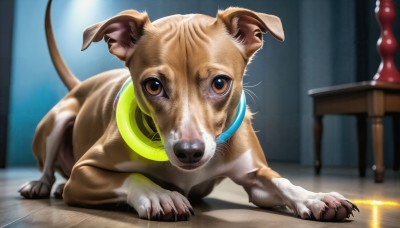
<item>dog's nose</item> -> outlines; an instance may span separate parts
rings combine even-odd
[[[195,163],[199,161],[200,161],[204,154],[205,147],[204,142],[203,142],[199,140],[181,140],[174,145],[174,152],[177,158],[183,163],[189,164],[191,163]]]

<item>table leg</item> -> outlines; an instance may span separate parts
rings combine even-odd
[[[358,149],[358,160],[359,176],[361,177],[365,177],[366,173],[366,147],[367,127],[367,119],[365,115],[357,115],[357,129]]]
[[[374,164],[373,168],[375,175],[375,182],[378,183],[382,183],[384,178],[384,172],[383,151],[383,125],[382,120],[384,119],[380,116],[376,116],[372,118],[372,126],[373,144]]]
[[[314,135],[315,151],[315,161],[314,166],[315,170],[315,174],[319,175],[320,174],[321,166],[322,166],[321,159],[321,145],[323,129],[322,118],[322,116],[315,116],[314,119],[314,128],[313,126],[314,131]]]
[[[394,153],[394,157],[393,168],[396,172],[397,171],[400,169],[400,128],[400,115],[393,115],[393,137]]]

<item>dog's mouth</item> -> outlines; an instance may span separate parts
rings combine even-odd
[[[174,154],[169,160],[172,165],[183,171],[189,172],[194,171],[200,169],[206,165],[210,160],[211,159],[207,156],[204,156],[199,160],[196,162],[182,162],[182,159],[180,159]]]
[[[202,168],[203,167],[208,163],[210,159],[204,158],[200,161],[195,163],[186,164],[179,161],[177,160],[179,159],[170,160],[172,164],[173,165],[177,167],[177,168],[182,170],[183,171],[190,172],[195,171]]]
[[[200,167],[202,165],[184,165],[179,167],[184,170],[191,171],[196,169]]]

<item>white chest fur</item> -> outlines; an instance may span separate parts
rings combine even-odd
[[[223,157],[216,153],[215,157],[211,159],[209,163],[204,166],[192,171],[185,171],[173,166],[168,162],[148,162],[144,165],[143,160],[133,161],[129,161],[118,164],[114,167],[122,172],[139,173],[144,175],[156,183],[160,181],[174,186],[178,188],[186,195],[192,190],[192,188],[208,181],[210,181],[220,177],[227,177],[231,178],[236,182],[246,182],[247,174],[256,170],[257,168],[253,161],[254,161],[251,150],[248,150],[239,157],[229,162],[225,162]]]

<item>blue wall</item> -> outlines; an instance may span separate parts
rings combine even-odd
[[[82,80],[102,71],[123,66],[121,62],[109,54],[104,43],[92,45],[85,53],[80,51],[83,28],[112,16],[120,11],[131,8],[141,11],[147,11],[152,21],[171,14],[200,13],[216,16],[217,9],[223,9],[229,6],[239,6],[279,16],[283,22],[286,39],[284,43],[277,42],[270,36],[265,36],[264,49],[259,52],[248,69],[245,84],[258,86],[250,88],[257,96],[254,100],[248,99],[253,111],[257,112],[254,122],[254,126],[269,160],[312,164],[313,155],[311,99],[307,96],[307,90],[312,88],[355,81],[354,1],[284,0],[280,1],[268,0],[263,1],[217,0],[170,0],[166,1],[156,0],[72,0],[68,1],[54,0],[52,16],[55,35],[62,55],[73,72]],[[44,16],[46,0],[16,0],[13,52],[11,106],[8,146],[8,164],[12,166],[35,164],[31,151],[31,143],[36,125],[52,106],[65,95],[67,91],[56,74],[48,54],[44,33]],[[338,117],[327,117],[325,124],[324,150],[323,163],[329,165],[357,165],[354,123],[353,119]]]

